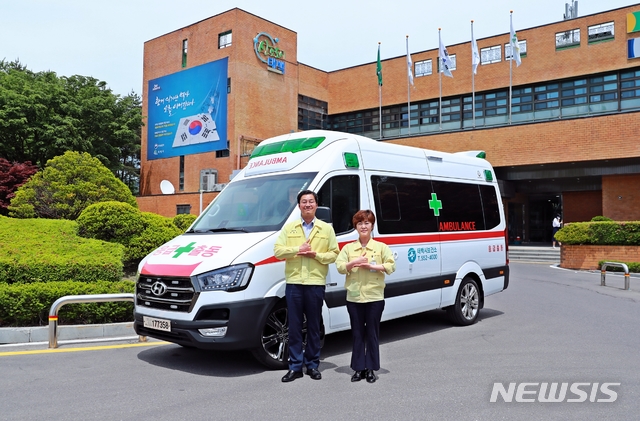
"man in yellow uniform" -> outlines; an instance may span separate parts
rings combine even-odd
[[[318,369],[320,356],[321,336],[322,307],[324,300],[326,280],[328,265],[334,262],[340,250],[332,226],[316,218],[315,214],[318,206],[318,196],[314,191],[304,190],[296,196],[301,215],[301,219],[290,222],[283,227],[274,246],[275,257],[281,260],[286,260],[285,267],[286,289],[285,295],[288,309],[289,357],[289,370],[282,378],[282,382],[290,382],[303,376],[303,366],[311,379],[320,380],[322,375]],[[303,350],[303,336],[302,332],[304,317],[306,315],[307,329],[306,346]]]

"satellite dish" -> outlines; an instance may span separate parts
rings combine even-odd
[[[173,194],[175,193],[175,189],[173,185],[170,181],[166,180],[162,180],[160,184],[160,188],[162,193],[165,194]]]

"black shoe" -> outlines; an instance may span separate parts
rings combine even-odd
[[[322,377],[320,372],[319,371],[319,370],[313,368],[309,369],[308,367],[307,371],[307,375],[311,377],[311,379],[316,380],[320,380]]]
[[[357,382],[365,378],[366,372],[366,370],[363,370],[359,371],[355,371],[351,378],[351,382]]]
[[[378,378],[376,375],[373,370],[367,370],[366,373],[366,381],[369,383],[374,383],[377,379]]]
[[[302,372],[298,372],[291,370],[290,370],[282,377],[281,381],[284,382],[289,382],[293,381],[298,378],[302,378],[303,377],[303,373]]]

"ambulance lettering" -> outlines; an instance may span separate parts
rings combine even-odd
[[[192,242],[184,246],[178,245],[163,246],[157,249],[152,255],[169,255],[173,254],[171,258],[178,258],[185,254],[189,256],[211,257],[217,253],[221,248],[221,246],[210,246],[203,244],[199,245],[195,242]]]
[[[282,164],[286,164],[287,162],[287,158],[285,155],[284,157],[270,158],[266,159],[262,159],[258,161],[252,162],[249,164],[248,169],[256,168],[262,166],[271,165]]]

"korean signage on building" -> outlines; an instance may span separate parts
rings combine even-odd
[[[285,63],[284,58],[286,53],[277,46],[279,39],[271,37],[268,33],[260,32],[254,39],[254,50],[259,60],[267,64],[268,70],[283,74],[285,73]]]
[[[227,149],[227,80],[228,58],[225,58],[148,81],[147,159],[151,160]]]

